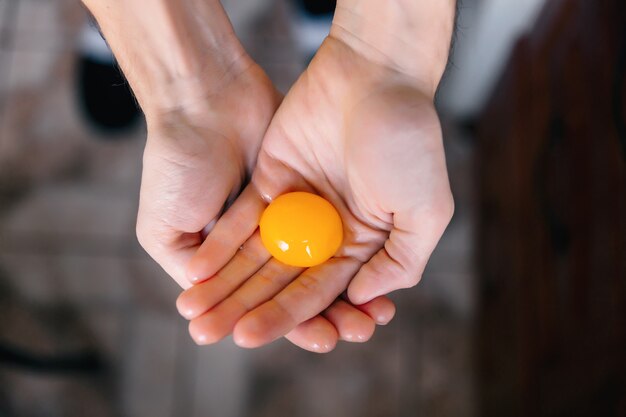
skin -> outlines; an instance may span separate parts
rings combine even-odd
[[[321,315],[328,320],[345,309],[334,300],[347,290],[348,298],[355,305],[378,302],[381,296],[395,290],[416,285],[430,256],[453,214],[453,202],[448,181],[439,119],[433,105],[433,98],[445,66],[454,13],[454,2],[406,2],[393,3],[340,1],[331,33],[305,72],[291,90],[274,116],[261,146],[251,183],[216,224],[191,261],[186,274],[195,283],[210,278],[182,294],[177,303],[179,310],[191,320],[190,333],[199,343],[212,343],[233,332],[235,342],[242,347],[258,347],[289,333],[298,325]],[[346,237],[339,253],[325,264],[305,270],[285,266],[270,260],[258,271],[237,282],[237,290],[217,273],[221,269],[238,269],[249,259],[269,260],[255,232],[259,217],[267,203],[280,194],[294,190],[314,191],[328,199],[339,211],[343,219]],[[374,327],[355,327],[356,333],[337,332],[343,340],[364,341],[370,338]],[[359,321],[358,313],[344,314],[344,320]],[[424,39],[427,49],[413,39]],[[328,328],[327,339],[334,337]]]
[[[192,286],[186,278],[186,268],[204,241],[206,235],[219,236],[211,230],[225,209],[244,188],[253,172],[263,136],[282,99],[264,73],[249,57],[238,42],[218,1],[180,1],[174,6],[166,0],[156,0],[148,10],[140,0],[84,0],[98,21],[145,114],[148,128],[137,227],[139,241],[149,254],[185,289]],[[361,335],[371,335],[376,323],[387,323],[395,313],[395,306],[384,296],[358,307],[339,298],[326,311],[303,320],[286,333],[287,338],[295,344],[309,350],[321,352],[332,350],[339,338],[360,341]],[[270,257],[257,249],[250,257],[243,251],[226,266],[226,261],[210,274],[230,282],[243,282],[264,266]],[[192,306],[185,307],[178,303],[182,313],[190,318]],[[231,295],[223,285],[221,293],[213,293],[211,297]],[[230,247],[233,241],[223,240],[224,247]],[[196,336],[199,344],[209,341]],[[142,42],[127,42],[128,39],[142,39]]]

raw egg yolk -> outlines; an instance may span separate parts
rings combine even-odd
[[[262,242],[274,258],[287,265],[302,267],[309,267],[321,264],[333,256],[339,248],[343,239],[342,221],[336,209],[326,200],[320,196],[304,192],[292,192],[278,197],[265,209],[259,224]]]

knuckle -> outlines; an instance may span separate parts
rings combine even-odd
[[[408,274],[403,274],[404,279],[403,282],[403,287],[401,288],[407,289],[415,287],[421,280],[421,274],[413,273],[406,273]]]
[[[246,250],[245,246],[244,249],[237,252],[237,254],[244,263],[251,266],[256,266],[266,261],[265,257],[257,251],[251,250]]]
[[[453,196],[451,194],[444,205],[443,211],[446,213],[446,218],[449,222],[452,218],[454,216],[455,210],[455,204]]]
[[[242,315],[256,307],[256,304],[252,303],[242,294],[238,292],[234,292],[227,300],[223,301],[224,304],[229,303],[235,307],[240,313]]]
[[[373,277],[382,283],[390,277],[398,276],[402,271],[402,266],[397,260],[392,257],[388,248],[392,244],[388,241],[385,245],[387,246],[380,251],[373,260],[364,266]]]
[[[320,284],[319,280],[315,277],[308,273],[303,273],[296,281],[303,291],[307,293],[317,293],[320,289]]]
[[[272,274],[271,271],[263,270],[260,271],[256,273],[255,281],[261,286],[265,287],[269,287],[273,285],[275,280],[272,278]]]
[[[149,237],[147,231],[148,230],[140,219],[139,218],[136,224],[135,231],[135,232],[137,239],[140,245],[146,250],[148,250],[149,244]]]
[[[296,311],[291,308],[288,302],[280,297],[276,297],[271,301],[273,301],[275,308],[277,308],[280,313],[282,313],[283,318],[290,322],[291,326],[295,326],[308,318],[303,317]]]
[[[455,205],[453,197],[451,193],[448,193],[444,196],[443,196],[433,203],[432,212],[435,217],[442,225],[446,226],[451,220],[454,214],[455,210]]]
[[[135,232],[137,240],[141,247],[154,259],[159,251],[160,246],[163,246],[156,235],[153,230],[146,222],[139,218],[136,224]]]

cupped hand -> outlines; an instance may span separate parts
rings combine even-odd
[[[246,56],[241,56],[242,62],[234,63],[222,74],[204,83],[206,90],[195,91],[179,106],[147,114],[148,136],[145,152],[137,230],[139,240],[148,253],[184,288],[192,286],[185,276],[186,266],[224,210],[248,182],[258,154],[262,138],[281,98],[263,71]],[[355,314],[356,309],[346,303],[337,308],[336,319],[330,322],[322,317],[313,318],[293,331],[289,339],[299,346],[334,346],[337,338],[336,325],[349,332],[354,327],[373,327],[373,320],[364,314],[348,322],[343,317]],[[394,307],[387,299],[371,305],[371,315],[380,314],[381,307],[387,315]],[[255,265],[251,264],[247,274],[254,272]]]
[[[320,317],[333,318],[347,306],[346,299],[361,308],[343,316],[346,322],[358,321],[360,312],[367,312],[381,325],[393,317],[393,305],[381,296],[395,290],[416,285],[431,254],[452,216],[453,202],[448,181],[440,125],[433,103],[433,92],[425,91],[415,79],[388,65],[368,58],[337,38],[330,37],[325,41],[308,68],[288,94],[273,119],[265,136],[251,183],[218,222],[189,264],[188,275],[193,281],[211,278],[181,295],[177,304],[192,320],[190,327],[195,338],[207,343],[218,340],[233,330],[236,343],[245,347],[260,346],[288,333],[298,325]],[[344,242],[338,253],[326,263],[305,270],[284,265],[272,259],[259,242],[257,227],[260,216],[269,201],[284,193],[297,190],[312,191],[329,200],[339,211],[344,223]],[[356,341],[368,340],[374,327],[349,326],[352,331],[343,331],[342,326],[336,326],[340,339]],[[220,275],[219,270],[237,270],[236,285]],[[372,304],[381,305],[379,317],[370,311]],[[250,262],[262,263],[264,267],[246,269]]]
[[[147,113],[148,135],[144,156],[137,229],[138,239],[144,248],[182,288],[188,288],[191,284],[185,277],[185,268],[228,203],[238,195],[251,175],[263,135],[281,99],[264,72],[247,57],[243,56],[238,60],[245,61],[230,65],[231,71],[224,71],[213,79],[206,79],[206,91],[199,91],[179,105]]]

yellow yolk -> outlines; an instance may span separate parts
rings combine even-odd
[[[262,216],[259,224],[261,237],[264,245],[274,258],[285,264],[300,267],[309,267],[321,264],[333,256],[339,248],[343,239],[342,221],[336,209],[327,201],[320,196],[304,192],[292,192],[278,197],[267,207]]]

